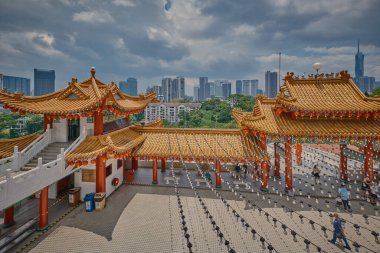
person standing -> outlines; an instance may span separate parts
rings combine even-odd
[[[329,243],[335,244],[337,238],[341,239],[344,241],[345,245],[344,247],[349,250],[351,250],[351,247],[350,247],[346,238],[344,232],[342,225],[342,221],[337,213],[334,213],[334,217],[335,219],[333,225],[334,226],[333,239],[328,241],[331,242]]]
[[[320,171],[317,165],[316,165],[313,167],[312,174],[314,177],[315,185],[317,184],[317,180],[319,180],[320,176]]]
[[[351,209],[350,205],[349,204],[350,197],[350,193],[347,189],[345,185],[346,184],[341,184],[341,186],[338,191],[340,195],[340,197],[341,199],[345,210],[350,209]]]

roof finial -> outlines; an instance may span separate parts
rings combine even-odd
[[[95,77],[95,67],[91,67],[91,73],[92,77]]]

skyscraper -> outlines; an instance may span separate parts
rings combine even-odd
[[[364,75],[364,55],[359,49],[359,39],[358,41],[358,50],[355,56],[355,77],[358,78],[363,77]]]
[[[26,78],[10,76],[0,74],[0,90],[3,89],[6,91],[11,90],[12,93],[16,92],[22,92],[25,96],[30,96],[30,79]]]
[[[162,79],[162,93],[164,101],[167,102],[171,101],[172,97],[171,90],[172,92],[172,79],[167,77]]]
[[[251,80],[251,95],[252,97],[256,97],[257,96],[258,84],[258,80]]]
[[[358,87],[363,93],[367,92],[371,92],[375,87],[375,77],[374,77],[362,76],[364,77],[354,78],[354,81]]]
[[[243,85],[242,94],[246,96],[250,96],[255,97],[257,96],[258,84],[258,80],[244,80],[242,81]]]
[[[199,101],[204,101],[208,98],[210,97],[210,89],[208,83],[208,77],[199,77]]]
[[[55,72],[54,70],[50,70],[34,69],[34,96],[39,96],[51,93],[55,91]]]
[[[119,87],[121,90],[123,92],[129,95],[133,96],[137,96],[137,87],[138,83],[136,78],[131,78],[133,77],[129,78],[128,77],[127,81],[120,81],[119,83]]]
[[[215,97],[215,82],[208,82],[209,91],[209,95],[208,98],[212,98]]]
[[[194,87],[194,92],[193,101],[199,101],[199,94],[200,88],[198,87]]]
[[[278,89],[277,86],[277,80],[278,82],[277,76],[277,72],[273,72],[267,71],[265,73],[265,96],[269,97],[267,98],[272,98],[276,97]]]
[[[236,80],[236,94],[243,94],[242,91],[242,81],[240,80]]]
[[[172,78],[167,77],[162,79],[162,94],[165,102],[168,102],[179,99],[184,99],[185,97],[185,78],[183,77],[177,77],[172,79]]]
[[[223,96],[224,98],[228,98],[231,94],[231,82],[227,82],[229,81],[225,82],[222,85],[223,92]]]

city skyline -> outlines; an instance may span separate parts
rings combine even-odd
[[[353,1],[291,1],[237,1],[233,4],[229,1],[172,1],[169,9],[164,7],[165,1],[151,1],[115,0],[108,4],[98,1],[82,1],[61,0],[53,3],[45,1],[26,2],[25,1],[1,1],[0,6],[0,54],[3,60],[0,64],[1,73],[13,76],[21,76],[33,80],[33,68],[52,69],[56,70],[56,89],[63,88],[74,74],[80,80],[86,79],[89,67],[93,66],[104,74],[105,82],[125,80],[129,75],[139,79],[139,92],[145,90],[147,86],[158,85],[164,76],[182,76],[195,79],[201,76],[207,76],[211,79],[227,80],[246,79],[259,79],[260,87],[264,84],[265,70],[278,71],[278,52],[282,51],[282,78],[287,71],[313,73],[312,64],[317,61],[323,63],[322,71],[335,72],[346,68],[353,76],[355,72],[355,58],[357,38],[361,41],[360,49],[366,57],[365,64],[366,75],[380,79],[380,36],[376,31],[376,24],[380,23],[378,15],[379,5],[374,1],[359,2]],[[186,93],[191,94],[196,83],[189,81]]]

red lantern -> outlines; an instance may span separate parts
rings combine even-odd
[[[115,109],[112,107],[110,107],[109,110],[111,112],[113,112]]]
[[[324,112],[323,115],[325,118],[328,117],[329,113],[328,112]]]
[[[359,112],[358,113],[357,111],[356,116],[358,119],[361,115],[361,113]]]
[[[82,164],[81,161],[76,161],[75,164],[75,166],[80,166]]]
[[[344,114],[343,112],[340,112],[339,115],[340,118],[342,118]]]
[[[103,108],[99,107],[96,109],[98,113],[102,111],[102,109]]]
[[[3,109],[8,109],[11,108],[7,105],[3,105]]]
[[[66,117],[70,120],[74,119],[73,118],[73,114],[72,116],[71,114]]]
[[[88,113],[89,116],[93,116],[93,112],[91,111],[89,112]]]
[[[79,119],[81,117],[77,114],[76,113],[73,117],[76,119]]]
[[[74,161],[70,161],[68,164],[70,165],[68,166],[72,166],[76,164],[75,163]]]
[[[16,108],[12,108],[11,111],[11,112],[16,113],[18,110]]]
[[[248,134],[249,130],[250,129],[243,129],[242,131],[244,134]]]
[[[22,115],[20,116],[25,115],[25,111],[21,111],[20,109],[19,114],[20,115]]]
[[[353,115],[352,111],[351,113],[350,111],[348,114],[348,118],[349,116],[351,118]]]
[[[66,117],[66,115],[60,115],[61,119],[65,119]]]
[[[86,113],[82,113],[81,116],[82,117],[87,117],[87,114]]]
[[[88,165],[88,161],[86,161],[88,160],[84,161],[83,160],[82,165],[86,166],[84,165]]]
[[[57,120],[58,119],[58,115],[54,115],[52,116],[54,120]]]
[[[96,159],[92,159],[94,160],[91,160],[91,164],[96,164]]]
[[[315,115],[318,119],[320,116],[320,112],[316,112]]]

